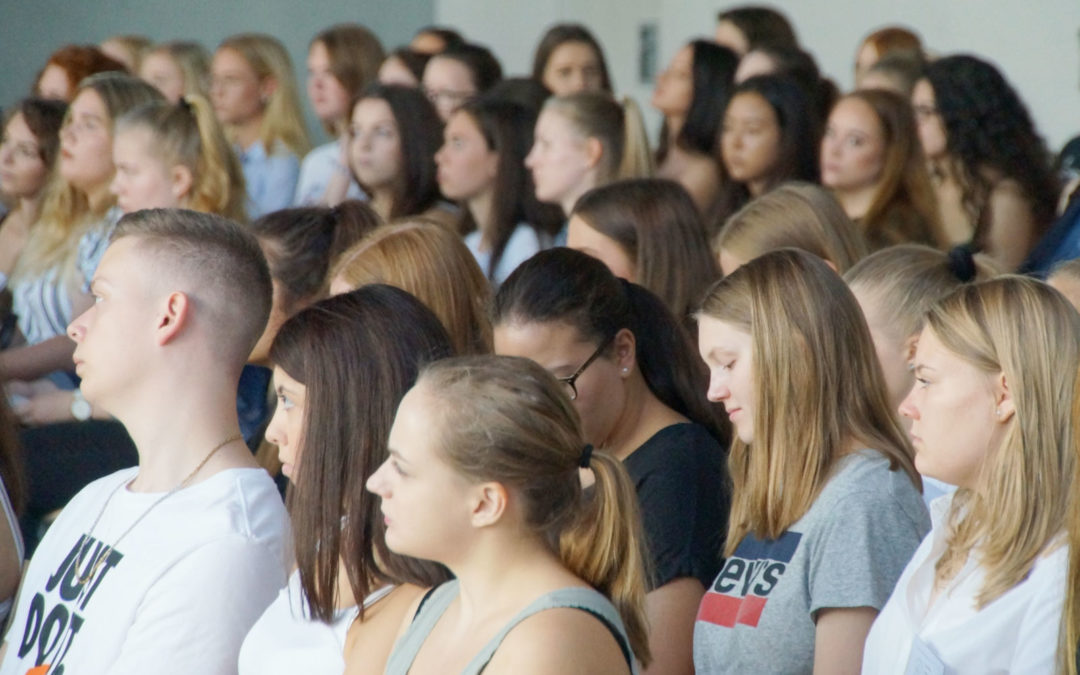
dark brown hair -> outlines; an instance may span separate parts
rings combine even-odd
[[[68,105],[61,101],[31,97],[19,101],[5,114],[3,123],[5,128],[15,115],[20,113],[37,142],[39,156],[50,172],[59,151],[59,134]]]
[[[16,514],[21,514],[26,498],[26,485],[21,458],[22,452],[17,431],[18,427],[17,422],[7,402],[7,396],[0,396],[0,481]]]
[[[535,52],[532,70],[532,78],[538,82],[542,82],[544,71],[550,58],[557,48],[567,43],[579,43],[587,45],[595,54],[600,68],[602,89],[608,93],[612,92],[611,80],[602,47],[590,31],[584,25],[572,23],[560,23],[552,26],[547,30],[538,45]]]
[[[343,560],[349,583],[362,620],[364,599],[378,584],[408,582],[425,587],[445,582],[449,575],[442,566],[397,555],[387,548],[378,499],[365,490],[365,482],[386,459],[388,438],[398,404],[414,383],[423,364],[453,355],[450,340],[439,320],[419,301],[405,291],[383,284],[373,284],[319,302],[297,313],[282,326],[270,348],[270,358],[274,364],[307,388],[300,442],[303,448],[295,484],[289,489],[288,504],[292,520],[296,558],[304,594],[314,617],[327,623],[334,619],[339,560]]]
[[[281,210],[265,215],[251,223],[251,230],[262,245],[266,253],[272,278],[279,282],[286,294],[286,308],[300,301],[323,296],[327,290],[329,270],[338,256],[382,223],[380,218],[367,204],[349,199],[335,207],[301,207]]]
[[[433,104],[419,89],[397,85],[386,85],[376,83],[367,88],[355,99],[350,107],[352,112],[362,100],[374,99],[386,102],[396,123],[400,147],[400,173],[394,184],[389,220],[420,214],[434,206],[441,199],[434,156],[442,144],[442,122]]]
[[[779,10],[763,5],[742,5],[718,12],[717,22],[730,21],[746,38],[748,50],[763,44],[780,44],[797,47],[798,42],[794,31],[789,21]]]

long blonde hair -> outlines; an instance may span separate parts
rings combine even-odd
[[[857,302],[842,280],[818,257],[792,247],[770,252],[745,264],[711,288],[698,315],[725,322],[751,335],[756,410],[752,448],[736,438],[728,459],[735,488],[726,551],[729,556],[749,532],[761,538],[777,538],[806,513],[830,477],[837,461],[856,443],[875,450],[890,460],[890,469],[903,469],[917,488],[922,485],[913,463],[913,452],[905,434],[891,409],[885,383],[868,328]]]
[[[39,275],[53,268],[60,268],[60,279],[65,281],[74,274],[79,241],[88,226],[105,218],[106,211],[114,204],[111,198],[93,210],[85,193],[66,181],[57,170],[53,170],[44,191],[41,214],[26,245],[17,262],[12,278],[23,279]],[[104,103],[109,118],[104,121],[112,138],[115,121],[122,115],[141,104],[163,100],[160,92],[148,83],[123,73],[109,71],[86,77],[73,94],[73,99],[86,90],[93,90]],[[70,107],[64,119],[64,128],[72,123]]]
[[[939,572],[976,555],[985,578],[975,601],[979,610],[1025,579],[1039,557],[1061,542],[1076,462],[1072,413],[1075,375],[1080,367],[1080,314],[1057,292],[1039,281],[1017,276],[1006,276],[959,288],[929,310],[926,326],[948,350],[990,376],[1004,375],[1015,409],[1000,444],[982,465],[974,488],[957,490],[947,522],[947,549],[936,564]]]
[[[1069,566],[1060,636],[1058,670],[1065,675],[1078,675],[1077,652],[1080,642],[1080,492],[1075,487],[1080,484],[1080,447],[1075,438],[1070,449],[1073,454],[1074,467],[1072,482],[1074,487],[1070,492],[1070,500],[1067,506],[1067,527],[1069,546]],[[1073,398],[1071,414],[1072,429],[1076,429],[1080,421],[1080,369],[1078,369],[1073,388]]]
[[[183,92],[185,96],[197,95],[208,99],[210,86],[210,70],[211,56],[202,44],[192,41],[170,41],[153,47],[149,54],[161,54],[169,57],[175,64],[181,72],[184,83]]]
[[[245,205],[246,193],[243,172],[238,159],[229,145],[208,101],[200,96],[187,96],[177,104],[158,102],[142,106],[128,113],[117,122],[117,131],[135,128],[146,129],[151,135],[150,151],[168,166],[182,165],[191,172],[192,182],[187,198],[187,207],[197,211],[217,214],[242,222],[246,220]]]
[[[303,156],[312,148],[304,122],[292,62],[285,48],[279,40],[269,35],[254,33],[231,35],[219,45],[218,50],[229,49],[240,55],[251,67],[260,81],[269,77],[274,79],[277,86],[267,100],[260,132],[260,140],[268,154],[274,153],[279,142],[299,157]]]
[[[559,384],[545,369],[528,359],[502,356],[475,356],[440,360],[423,371],[416,386],[429,396],[446,403],[439,423],[442,454],[454,469],[472,481],[499,481],[515,494],[525,525],[551,546],[565,567],[611,600],[622,618],[634,653],[643,665],[650,661],[644,606],[646,582],[644,543],[636,492],[620,460],[602,451],[592,451],[589,466],[596,479],[591,495],[585,495],[577,470],[585,445],[577,412]]]
[[[333,268],[330,278],[342,280],[354,288],[373,283],[383,283],[403,289],[414,295],[433,311],[447,329],[458,355],[491,353],[492,347],[492,328],[485,312],[491,297],[490,284],[459,236],[442,226],[420,219],[408,219],[378,228],[343,254]]]
[[[867,254],[867,245],[862,234],[832,195],[819,186],[800,182],[788,182],[753,200],[729,218],[713,240],[713,251],[719,260],[721,248],[745,262],[777,248],[794,247],[810,252],[834,264],[841,274]]]

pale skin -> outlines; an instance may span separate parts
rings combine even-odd
[[[754,400],[756,388],[751,353],[751,336],[737,326],[709,317],[700,317],[699,350],[710,371],[709,400],[724,404],[741,441],[752,444],[754,410],[750,401]],[[878,613],[877,609],[870,607],[822,608],[815,615],[814,675],[857,674],[861,670],[863,646],[871,626]],[[854,442],[847,442],[847,452],[852,452],[860,445]]]
[[[576,384],[579,393],[575,404],[586,423],[586,438],[623,461],[662,428],[688,421],[661,402],[649,389],[636,365],[634,335],[623,329],[614,339],[614,360],[602,357],[593,362],[579,377]],[[697,608],[706,589],[695,578],[683,577],[674,580],[648,593],[646,597],[646,612],[650,627],[649,642],[653,660],[643,673],[693,673],[692,648],[693,627]],[[576,330],[564,323],[500,324],[495,329],[495,350],[496,354],[529,357],[559,377],[569,377],[597,346],[587,342],[567,346],[567,331],[576,336]],[[593,428],[595,420],[610,420],[609,428]],[[617,388],[611,379],[612,374],[623,383]]]
[[[344,646],[345,675],[382,675],[402,623],[413,616],[417,605],[425,590],[410,584],[403,584],[394,588],[389,594],[366,610],[362,623],[358,618],[349,628]]]
[[[568,570],[542,537],[525,524],[518,496],[504,485],[493,481],[475,482],[451,467],[437,453],[435,440],[442,431],[430,427],[432,405],[445,405],[421,386],[405,394],[388,441],[390,458],[368,481],[368,489],[382,497],[382,510],[387,523],[387,544],[398,553],[432,558],[446,565],[458,579],[460,591],[424,641],[409,671],[413,675],[458,672],[520,611],[542,595],[561,588],[588,586]],[[537,613],[515,626],[496,652],[484,673],[570,674],[627,673],[629,668],[611,632],[591,615],[576,609],[553,609]],[[402,628],[407,629],[415,610],[409,610]]]

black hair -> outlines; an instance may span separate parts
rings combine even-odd
[[[573,249],[556,248],[540,252],[520,265],[507,279],[496,294],[492,311],[492,325],[513,322],[560,322],[574,327],[582,338],[598,346],[608,341],[620,330],[627,329],[635,336],[637,363],[649,389],[664,404],[692,421],[702,425],[722,444],[726,445],[730,436],[729,426],[705,397],[708,381],[708,374],[687,332],[661,300],[645,288],[615,277],[602,262]]]
[[[690,43],[692,51],[692,72],[693,96],[675,144],[684,149],[703,154],[711,154],[715,151],[718,134],[726,107],[731,95],[734,82],[734,76],[739,60],[735,52],[726,47],[704,40],[695,40]],[[668,152],[668,132],[665,120],[656,156],[662,161]]]

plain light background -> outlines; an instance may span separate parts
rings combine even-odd
[[[766,4],[782,10],[790,19],[804,48],[814,55],[823,71],[844,91],[852,87],[854,54],[864,35],[887,24],[901,24],[917,30],[930,50],[940,55],[969,51],[995,62],[1028,105],[1038,127],[1053,153],[1080,130],[1080,0],[766,0]],[[604,47],[618,93],[632,95],[643,105],[654,134],[660,121],[648,105],[652,84],[636,82],[639,26],[646,22],[657,22],[659,30],[659,68],[663,68],[681,45],[696,37],[712,38],[718,10],[743,3],[691,0],[435,0],[435,21],[461,28],[468,37],[492,47],[509,72],[530,71],[533,47],[549,24],[561,21],[578,21],[590,27]]]
[[[576,20],[591,27],[605,48],[618,93],[633,95],[644,107],[653,133],[659,120],[648,104],[652,84],[636,81],[640,26],[651,21],[658,27],[658,65],[662,69],[678,47],[694,37],[713,35],[717,10],[737,3],[700,0],[314,0],[264,0],[242,3],[237,0],[85,0],[2,0],[0,7],[0,106],[9,105],[25,94],[49,53],[65,42],[96,43],[116,33],[142,33],[156,40],[196,39],[211,49],[223,38],[236,32],[263,31],[279,37],[290,50],[302,89],[307,45],[317,31],[339,21],[358,21],[375,31],[388,49],[408,41],[416,29],[433,21],[456,27],[469,38],[492,48],[510,75],[529,72],[535,43],[551,23]],[[1080,3],[1076,0],[903,0],[773,0],[769,2],[789,15],[805,48],[816,56],[823,71],[843,89],[851,87],[853,55],[863,35],[883,25],[899,23],[917,29],[930,49],[939,54],[972,52],[993,60],[1021,93],[1053,152],[1080,130]],[[308,108],[309,125],[316,140],[324,136]]]

